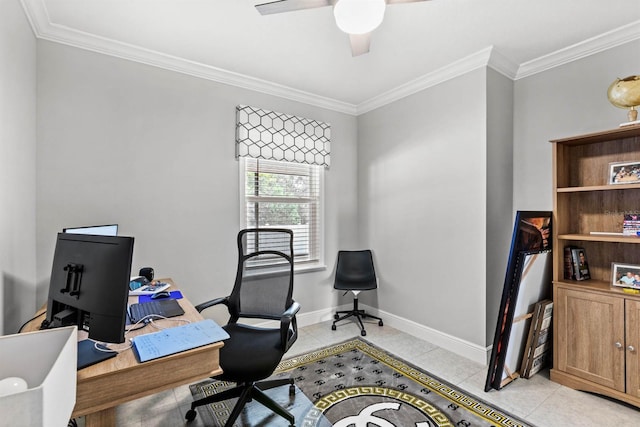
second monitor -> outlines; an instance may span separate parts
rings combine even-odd
[[[113,236],[117,236],[118,232],[118,224],[112,224],[108,225],[87,226],[79,227],[68,227],[63,229],[63,232],[67,233],[76,234],[85,234],[98,235]]]

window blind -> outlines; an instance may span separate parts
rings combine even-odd
[[[247,227],[265,228],[272,227],[290,228],[294,234],[294,259],[296,264],[319,262],[321,258],[321,204],[323,167],[312,165],[251,158],[244,158],[244,217]],[[262,265],[269,265],[269,260],[263,260]]]

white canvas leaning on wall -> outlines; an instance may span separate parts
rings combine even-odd
[[[509,382],[520,367],[531,322],[528,316],[532,311],[536,302],[549,298],[551,294],[552,255],[551,251],[535,253],[521,253],[518,267],[519,279],[517,286],[517,296],[515,305],[513,321],[507,347],[504,368],[502,374],[502,383]]]

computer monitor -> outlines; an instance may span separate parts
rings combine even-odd
[[[87,330],[89,338],[98,341],[113,343],[124,343],[124,331],[127,318],[127,307],[130,275],[133,251],[134,237],[125,237],[58,233],[53,262],[49,290],[46,319],[43,323],[43,328],[77,325],[79,330]]]
[[[111,224],[109,225],[86,226],[82,227],[72,227],[64,228],[62,231],[66,233],[81,234],[102,235],[107,236],[117,236],[118,230],[118,224]]]

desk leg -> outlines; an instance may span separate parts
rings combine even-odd
[[[105,427],[116,426],[116,407],[111,407],[98,412],[86,415],[85,418],[85,427]]]

